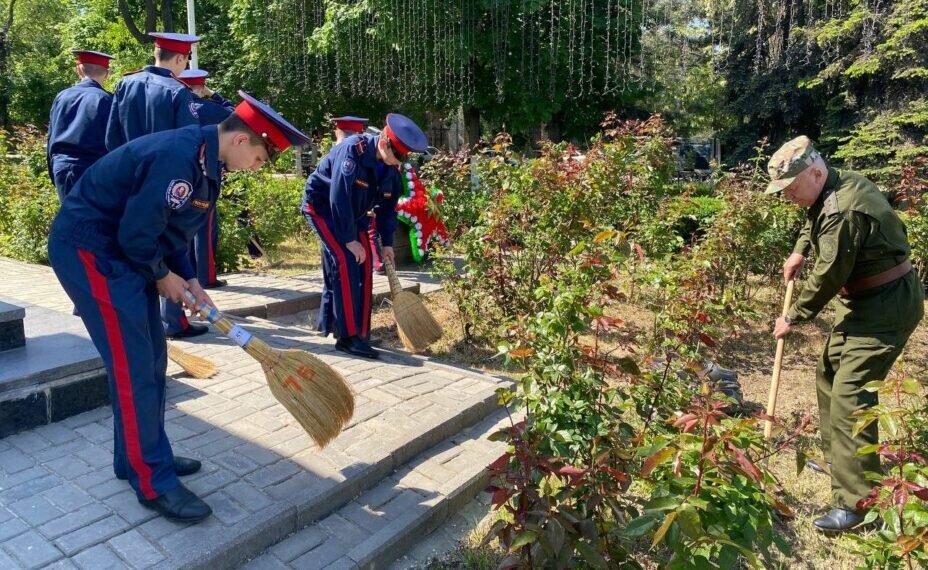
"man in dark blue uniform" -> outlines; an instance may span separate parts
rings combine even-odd
[[[109,74],[109,62],[114,57],[100,52],[85,50],[71,50],[77,59],[75,71],[80,79],[79,83],[62,91],[56,96],[50,112],[47,151],[47,160],[49,175],[57,190],[59,198],[62,202],[77,180],[90,165],[106,154],[105,137],[112,99],[112,95],[101,86]]]
[[[181,303],[189,290],[199,302],[212,302],[196,280],[187,255],[189,243],[217,199],[221,162],[228,170],[256,170],[294,142],[304,143],[308,138],[265,105],[240,91],[243,101],[220,126],[192,126],[142,137],[113,151],[89,168],[64,202],[54,222],[49,241],[49,260],[60,282],[76,306],[107,369],[114,417],[114,470],[117,478],[128,479],[142,504],[170,518],[190,522],[201,520],[211,513],[209,506],[180,484],[178,477],[198,471],[199,461],[174,456],[164,429],[166,342],[158,310],[159,295]]]
[[[155,43],[154,57],[156,65],[150,65],[139,71],[127,74],[117,85],[111,110],[106,139],[106,146],[110,151],[141,136],[161,131],[199,124],[195,100],[190,88],[176,77],[187,67],[193,44],[199,41],[199,36],[173,33],[149,33]],[[196,336],[207,331],[207,325],[190,325],[180,304],[162,301],[162,318],[168,338],[182,338]]]
[[[216,253],[218,246],[219,230],[216,206],[207,213],[207,220],[195,236],[190,254],[196,273],[198,281],[207,289],[225,286],[226,282],[217,278]],[[200,124],[204,126],[221,123],[235,108],[231,102],[207,87],[205,81],[209,74],[204,69],[184,70],[178,77],[193,90],[196,109]]]
[[[392,262],[394,258],[392,243],[396,225],[395,207],[401,191],[399,167],[410,152],[423,152],[427,146],[426,136],[413,121],[403,115],[389,114],[382,135],[363,134],[350,136],[333,148],[307,180],[302,207],[306,219],[322,240],[324,285],[318,329],[325,334],[333,333],[337,338],[336,349],[350,354],[373,358],[379,357],[369,344],[372,288],[371,246],[368,231],[371,219],[368,213],[377,206],[377,223],[383,236],[383,258]]]

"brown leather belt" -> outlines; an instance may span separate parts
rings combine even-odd
[[[853,297],[869,290],[892,282],[908,274],[912,269],[912,263],[907,259],[905,262],[881,273],[859,279],[853,282],[846,284],[838,293],[844,297]]]

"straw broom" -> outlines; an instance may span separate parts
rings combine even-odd
[[[262,365],[272,394],[300,424],[321,449],[337,436],[352,417],[354,409],[354,395],[350,386],[338,372],[310,353],[294,349],[284,350],[275,349],[233,323],[216,309],[205,304],[198,307],[199,314],[233,340]],[[189,304],[196,305],[196,300],[188,290],[186,297]]]
[[[384,260],[384,265],[388,279],[391,293],[394,317],[397,324],[399,336],[405,348],[410,351],[417,352],[424,350],[431,344],[440,339],[443,333],[441,327],[431,314],[418,295],[404,290],[396,274],[393,264],[388,260]]]
[[[210,378],[218,372],[216,365],[211,361],[205,358],[191,354],[168,342],[167,347],[168,357],[180,366],[189,375],[195,378],[202,379],[206,379]]]
[[[785,346],[785,338],[779,338],[777,342],[775,355],[775,359],[768,398],[766,413],[771,419],[775,416],[777,396],[780,378],[780,374]],[[795,281],[790,279],[787,286],[783,308],[781,316],[785,316],[791,304]],[[772,432],[772,421],[769,419],[765,421],[764,434],[764,439],[769,439]]]

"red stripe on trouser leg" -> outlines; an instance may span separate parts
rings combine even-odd
[[[132,385],[127,356],[118,317],[112,303],[106,278],[96,269],[94,253],[83,250],[78,250],[79,257],[85,269],[92,294],[100,310],[107,336],[110,351],[113,361],[114,383],[116,388],[125,443],[130,465],[138,476],[141,491],[145,498],[150,500],[156,498],[157,494],[152,485],[152,473],[150,468],[145,462],[142,454],[135,409]]]
[[[378,268],[382,266],[382,260],[378,254],[378,250],[375,244],[375,238],[377,231],[376,218],[372,218],[370,227],[368,232],[368,236],[371,242],[371,249],[373,257],[374,265]]]
[[[349,336],[357,336],[358,334],[349,275],[346,258],[342,247],[334,237],[324,219],[320,216],[307,208],[307,212],[312,218],[320,232],[321,237],[328,247],[335,254],[338,261],[340,278],[339,280],[346,321],[345,325]]]
[[[361,334],[365,336],[369,335],[371,311],[372,293],[372,250],[370,236],[365,232],[359,232],[360,241],[365,249],[366,255],[365,263],[363,265],[363,286],[362,291],[364,312],[362,316],[362,327]]]
[[[215,255],[213,243],[214,227],[217,214],[216,207],[214,206],[209,213],[207,221],[208,225],[207,232],[207,253],[208,275],[208,284],[214,284],[216,281],[216,270]]]

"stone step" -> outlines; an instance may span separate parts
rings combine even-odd
[[[486,467],[506,451],[507,444],[488,440],[489,436],[511,421],[504,410],[498,410],[482,421],[420,454],[376,485],[324,518],[289,536],[243,566],[243,570],[264,570],[288,568],[296,570],[385,568],[405,553],[466,504],[487,486],[489,477]]]
[[[0,352],[21,347],[25,345],[25,337],[23,321],[25,317],[25,312],[24,308],[11,303],[7,303],[0,299]]]
[[[67,418],[109,403],[109,396],[106,375],[101,358],[90,340],[82,322],[76,317],[26,303],[23,325],[28,342],[22,347],[0,353],[0,437]]]
[[[377,486],[419,454],[484,419],[498,410],[495,390],[505,382],[479,392],[469,398],[447,397],[438,386],[445,384],[453,388],[457,378],[466,382],[459,369],[428,363],[443,370],[444,379],[435,386],[431,399],[455,411],[450,414],[423,416],[424,422],[397,438],[396,429],[402,422],[402,418],[418,406],[405,408],[379,403],[372,408],[370,400],[359,405],[351,426],[328,448],[314,454],[302,453],[297,463],[302,468],[290,478],[273,486],[266,494],[277,501],[276,512],[266,512],[235,525],[228,534],[218,534],[207,525],[192,526],[187,533],[176,533],[166,546],[172,554],[172,560],[161,562],[164,568],[182,567],[214,570],[239,567],[243,562],[300,529],[327,516],[351,502],[353,498]],[[333,471],[324,456],[346,454],[365,458],[364,462],[346,466],[339,471]],[[377,363],[354,360],[355,364],[373,378],[378,374]],[[378,423],[369,418],[372,413],[385,417]],[[202,492],[195,479],[190,486],[193,491]],[[420,475],[414,472],[406,482],[411,484]],[[389,362],[394,358],[388,354],[385,359]],[[402,354],[399,359],[413,359]],[[422,382],[430,383],[423,375]],[[282,502],[287,508],[279,509]]]

